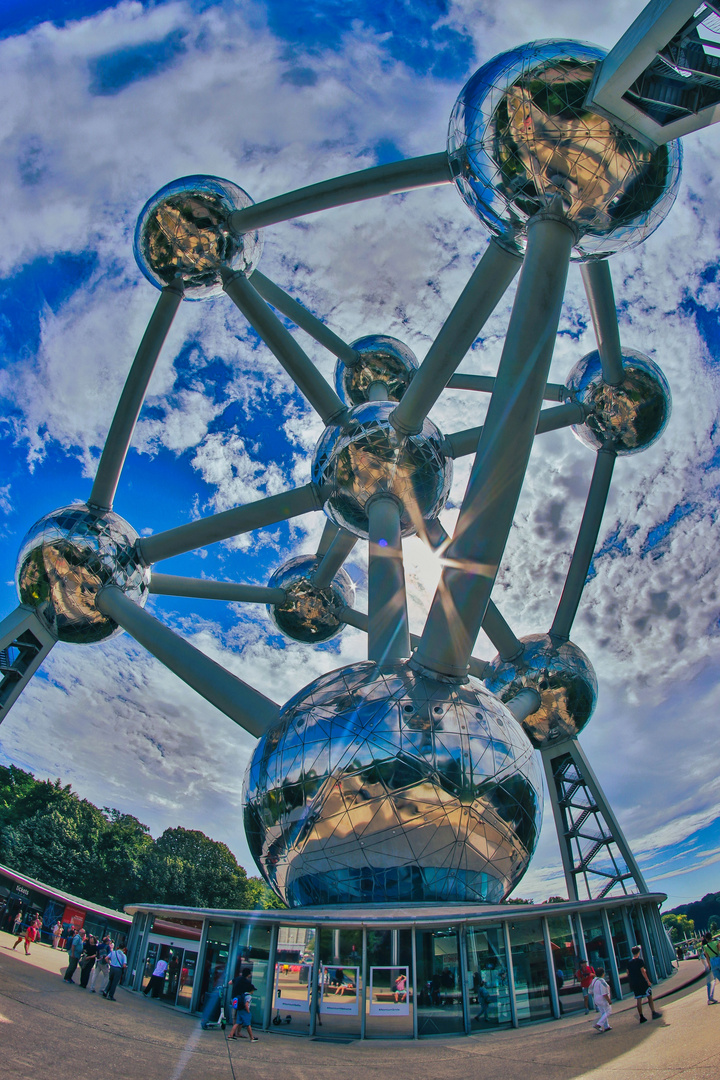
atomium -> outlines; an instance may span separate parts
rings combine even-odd
[[[27,533],[21,546],[16,569],[16,584],[20,602],[34,609],[52,635],[60,641],[87,644],[103,641],[120,632],[120,628],[96,608],[97,593],[106,585],[115,585],[136,603],[144,605],[147,599],[151,571],[144,566],[135,549],[138,535],[126,521],[112,511],[96,511],[82,503],[61,508],[39,520]]]
[[[642,451],[657,441],[667,425],[671,409],[671,392],[664,375],[658,365],[648,357],[634,350],[623,348],[622,353],[623,379],[619,385],[610,385],[604,381],[599,351],[595,350],[581,359],[570,372],[566,384],[572,396],[590,411],[583,425],[573,425],[572,430],[582,443],[592,449],[611,448],[618,454],[626,456]]]
[[[146,204],[139,217],[135,232],[134,251],[139,268],[151,283],[159,288],[170,284],[179,275],[182,280],[185,298],[189,300],[205,300],[222,293],[221,268],[250,273],[258,263],[262,250],[261,236],[256,230],[238,237],[229,229],[228,216],[232,211],[253,205],[253,200],[236,184],[218,177],[195,175],[177,179],[158,191]]]
[[[526,221],[560,195],[568,218],[578,229],[576,259],[604,257],[642,242],[656,229],[673,205],[679,184],[681,165],[680,145],[676,140],[650,151],[606,118],[586,110],[584,103],[597,64],[606,55],[603,49],[582,42],[553,40],[530,43],[495,57],[472,76],[459,95],[450,120],[448,150],[456,184],[466,204],[494,234],[505,238],[505,243],[524,245]]]
[[[389,402],[369,402],[355,407],[341,424],[329,426],[321,437],[315,450],[312,469],[313,480],[319,487],[330,486],[334,489],[325,503],[325,513],[337,525],[360,537],[368,536],[367,503],[373,495],[388,493],[396,497],[402,506],[401,519],[402,536],[408,536],[419,530],[423,519],[434,519],[445,505],[452,480],[452,462],[443,452],[441,434],[435,425],[426,418],[420,433],[408,436],[398,433],[389,418],[394,406]]]
[[[289,560],[275,571],[268,582],[269,587],[283,589],[286,594],[285,602],[266,606],[273,624],[284,634],[293,640],[308,643],[318,643],[327,641],[339,634],[344,625],[338,615],[344,607],[353,607],[355,590],[351,579],[345,569],[338,570],[328,587],[318,588],[311,580],[321,561],[315,556],[301,556]]]
[[[511,659],[503,660],[498,656],[491,662],[489,674],[485,676],[485,685],[503,701],[508,702],[526,687],[539,692],[541,702],[540,707],[523,721],[523,727],[535,747],[541,748],[566,739],[574,738],[585,728],[596,706],[598,688],[596,675],[586,654],[570,641],[556,642],[547,634],[537,634],[521,638],[522,652]]]
[[[397,901],[434,902],[454,900],[499,903],[526,868],[538,838],[542,812],[542,781],[536,757],[519,724],[501,702],[475,680],[453,685],[423,677],[403,661],[385,665],[361,662],[318,678],[285,705],[278,724],[259,740],[244,781],[245,825],[251,851],[266,879],[288,905]]]
[[[381,383],[386,399],[396,402],[400,400],[418,366],[414,353],[400,341],[387,335],[368,335],[351,343],[351,347],[359,354],[359,360],[352,366],[338,359],[335,370],[335,388],[342,401],[349,407],[361,404],[369,400],[370,389],[373,384]]]
[[[190,176],[167,185],[148,201],[138,220],[134,249],[139,268],[161,293],[117,408],[87,504],[66,507],[38,521],[24,540],[16,567],[20,607],[3,621],[0,637],[0,721],[55,640],[82,643],[105,640],[122,626],[187,683],[259,740],[244,780],[245,820],[250,847],[264,877],[287,903],[498,902],[518,883],[535,849],[542,812],[541,757],[545,767],[569,895],[605,896],[614,889],[647,891],[641,874],[576,740],[596,707],[597,681],[588,657],[568,639],[588,575],[617,454],[631,454],[650,445],[663,431],[671,407],[668,386],[655,362],[621,344],[607,256],[646,240],[671,208],[680,180],[680,144],[659,138],[653,150],[584,104],[595,75],[602,74],[603,49],[577,42],[547,41],[523,45],[488,62],[464,86],[452,114],[446,150],[374,167],[255,203],[238,185],[213,176]],[[313,454],[311,482],[141,538],[111,509],[140,410],[167,332],[182,300],[216,297],[224,291],[326,426]],[[259,271],[261,228],[363,199],[453,182],[474,214],[494,235],[420,365],[403,342],[384,334],[367,334],[351,344]],[[536,433],[570,426],[598,454],[581,525],[550,633],[518,639],[495,605],[493,594]],[[149,589],[157,595],[264,604],[275,627],[293,642],[327,645],[346,622],[367,631],[369,658],[316,678],[284,706],[223,668],[143,609]],[[149,572],[156,563],[315,512],[326,516],[317,551],[283,562],[265,586]],[[572,245],[582,267],[599,349],[577,363],[565,387],[548,382]],[[431,539],[441,560],[440,578],[420,635],[411,637],[401,535]],[[493,394],[482,427],[442,434],[428,416],[447,387]],[[457,371],[481,355],[473,347],[516,274],[519,282],[496,375]],[[367,548],[368,611],[355,611],[353,584],[343,567],[358,537],[367,538],[372,517],[373,537]],[[451,537],[437,519],[449,498],[455,456],[476,455]],[[334,388],[274,311],[282,314],[337,359]],[[470,654],[482,628],[499,654],[492,663]],[[7,659],[25,649],[32,658],[24,672]],[[546,414],[544,399],[565,403]]]

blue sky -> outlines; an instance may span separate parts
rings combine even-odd
[[[355,168],[443,149],[452,105],[465,79],[494,53],[536,37],[586,35],[587,4],[433,3],[188,3],[5,3],[0,14],[0,79],[6,104],[0,123],[0,184],[6,216],[0,259],[0,595],[4,612],[17,603],[12,574],[22,535],[36,519],[59,505],[86,497],[117,396],[157,296],[132,261],[132,236],[138,212],[151,193],[177,176],[203,172],[229,177],[258,199]],[[720,886],[716,721],[720,624],[716,529],[720,459],[717,272],[720,135],[713,129],[686,139],[683,185],[672,215],[644,246],[612,260],[623,341],[657,359],[671,383],[675,410],[666,434],[650,451],[619,463],[574,638],[595,665],[601,683],[598,710],[581,740],[652,882],[677,904]],[[172,823],[202,828],[250,860],[239,825],[241,778],[254,741],[157,665],[126,636],[99,647],[58,646],[0,730],[0,759],[64,780],[96,802],[134,812],[157,833]],[[144,534],[307,482],[319,422],[230,303],[183,304],[157,367],[114,507]],[[448,188],[409,194],[267,228],[261,269],[312,308],[348,341],[373,331],[399,336],[422,358],[488,240],[455,192]],[[592,456],[565,430],[538,439],[498,585],[498,604],[518,635],[546,630],[552,618],[592,471]],[[364,656],[363,636],[351,630],[315,653],[283,641],[258,607],[158,599],[150,608],[224,664],[282,702],[317,674]],[[319,513],[172,560],[164,571],[263,583],[284,558],[314,549],[323,524]],[[577,267],[571,271],[551,377],[559,382],[594,344]],[[563,890],[549,812],[535,861],[518,891],[538,899]],[[439,568],[415,539],[407,544],[413,630],[420,629]],[[507,295],[462,368],[490,374],[497,364],[512,295]],[[444,432],[481,424],[486,401],[448,391],[432,415]],[[617,0],[592,4],[595,41],[609,47],[640,7]],[[461,461],[444,523],[450,529],[469,473]],[[365,556],[359,546],[348,565],[365,608]],[[302,344],[329,378],[332,359],[300,333]],[[494,652],[482,634],[475,652],[490,659]]]

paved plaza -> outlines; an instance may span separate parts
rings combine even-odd
[[[639,1026],[633,1004],[624,1001],[612,1015],[613,1031],[599,1036],[584,1015],[530,1026],[522,1030],[398,1043],[383,1041],[336,1043],[260,1032],[260,1042],[227,1042],[221,1030],[201,1031],[197,1019],[120,989],[115,1004],[63,982],[59,974],[66,962],[64,954],[36,945],[30,957],[11,949],[13,937],[0,932],[0,1074],[19,1080],[108,1080],[233,1080],[245,1076],[260,1080],[371,1080],[436,1080],[665,1080],[720,1080],[720,1009],[707,1006],[704,980],[691,982],[701,972],[698,961],[685,961],[670,984],[681,987],[661,1000],[662,1019]]]

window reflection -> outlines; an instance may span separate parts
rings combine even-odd
[[[462,1031],[464,1027],[458,932],[454,927],[446,930],[416,931],[418,1010],[418,1035],[424,1035]]]
[[[472,1031],[511,1024],[510,998],[504,934],[502,924],[489,927],[470,927],[467,931],[467,959],[469,1007]]]
[[[577,1010],[584,1009],[584,997],[576,976],[580,963],[580,953],[576,929],[571,916],[554,916],[548,918],[554,974],[557,987],[561,1014]]]
[[[546,954],[542,924],[540,918],[512,924],[510,932],[515,986],[517,1017],[520,1023],[548,1017],[552,1014]]]

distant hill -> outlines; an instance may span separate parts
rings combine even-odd
[[[710,918],[715,916],[720,925],[720,892],[706,894],[698,901],[679,906],[663,914],[682,914],[693,920],[697,931],[707,929]]]

